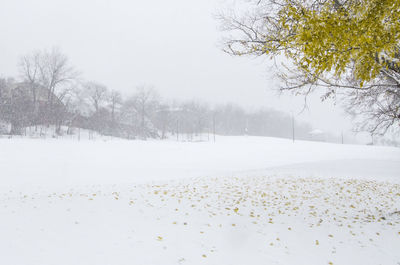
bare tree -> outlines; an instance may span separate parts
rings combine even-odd
[[[155,126],[161,133],[161,139],[165,139],[166,138],[166,134],[169,129],[172,133],[177,128],[173,127],[173,121],[171,113],[172,113],[170,105],[164,103],[160,103],[158,107],[154,116],[153,122]]]
[[[88,82],[83,85],[85,89],[89,99],[93,106],[95,113],[97,113],[102,104],[106,102],[107,96],[107,87],[99,83],[93,82]]]
[[[110,122],[110,113],[107,107],[108,99],[108,89],[104,85],[94,82],[88,82],[84,84],[84,89],[87,96],[88,100],[94,111],[89,117],[90,128],[104,134],[109,134]]]
[[[33,105],[36,105],[37,97],[37,92],[38,86],[40,83],[40,75],[41,53],[37,51],[28,54],[21,57],[18,66],[18,68],[20,76],[23,81],[28,83],[31,90],[32,96]]]
[[[47,124],[56,118],[58,108],[55,108],[71,90],[71,84],[78,78],[79,74],[69,64],[67,56],[62,53],[59,49],[54,48],[51,50],[35,51],[21,57],[19,63],[19,70],[21,79],[29,86],[32,96],[32,100],[34,108],[34,112],[37,116],[38,108],[38,100],[46,103],[46,110],[44,114]]]
[[[132,99],[134,103],[136,110],[139,115],[140,119],[141,135],[143,139],[146,139],[148,134],[148,129],[146,125],[146,121],[150,119],[152,114],[156,111],[159,97],[153,87],[145,86],[138,86]]]
[[[42,52],[40,56],[40,65],[39,63],[40,71],[40,81],[43,86],[47,88],[48,92],[48,101],[51,106],[54,102],[54,96],[58,93],[57,89],[63,85],[67,83],[75,81],[78,77],[78,73],[69,64],[67,56],[62,53],[59,49],[53,48],[50,52],[46,51]]]
[[[400,74],[393,70],[387,69],[382,72],[378,80],[376,80],[367,87],[363,89],[349,89],[345,90],[343,97],[346,100],[344,105],[349,113],[352,114],[356,122],[357,130],[361,130],[368,131],[372,134],[384,134],[390,130],[395,133],[399,131],[400,119]]]

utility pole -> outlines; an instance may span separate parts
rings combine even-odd
[[[344,139],[343,130],[341,133],[341,143],[344,144]]]
[[[142,135],[143,140],[146,140],[145,125],[145,106],[143,103],[142,108],[142,119],[141,123]]]
[[[248,126],[249,122],[248,124],[248,118],[246,118],[246,124],[245,131],[245,135],[248,136]]]
[[[293,144],[295,141],[295,124],[294,115],[292,111],[292,134]]]
[[[216,121],[215,123],[215,113],[213,116],[213,134],[214,142],[216,142],[216,138],[215,131],[216,133],[215,125]]]
[[[176,124],[176,133],[177,141],[179,141],[179,119],[177,119]]]

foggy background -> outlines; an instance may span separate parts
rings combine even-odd
[[[189,1],[179,0],[161,1],[95,0],[91,1],[65,0],[3,0],[0,9],[0,32],[2,33],[0,45],[0,76],[18,76],[16,65],[19,57],[31,51],[58,47],[68,56],[71,64],[80,71],[85,79],[98,81],[111,89],[120,90],[124,95],[129,95],[137,86],[145,84],[154,86],[162,97],[185,100],[195,99],[213,104],[231,102],[236,103],[251,111],[261,108],[271,108],[289,113],[293,112],[297,120],[309,122],[314,128],[339,135],[343,131],[347,136],[351,134],[352,124],[341,108],[328,101],[321,103],[319,96],[314,94],[308,98],[308,108],[300,114],[304,106],[304,98],[287,95],[279,96],[277,90],[279,83],[274,79],[273,62],[266,59],[233,58],[221,51],[218,46],[221,34],[214,16],[217,12],[225,7],[226,1],[218,0]],[[371,138],[358,136],[358,141],[367,142]]]

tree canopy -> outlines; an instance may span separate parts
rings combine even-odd
[[[326,97],[336,93],[338,88],[351,89],[347,97],[351,102],[349,107],[354,112],[364,112],[375,110],[367,117],[369,121],[373,120],[375,124],[371,124],[366,128],[371,131],[385,131],[394,124],[399,124],[400,114],[400,0],[259,0],[249,2],[249,9],[239,14],[232,12],[221,15],[223,29],[231,33],[224,41],[224,50],[233,55],[267,55],[273,57],[282,55],[290,59],[290,65],[280,73],[285,81],[283,89],[290,90],[307,94],[317,87],[327,87]],[[352,109],[357,105],[358,109]]]
[[[383,68],[393,67],[399,68],[398,61],[392,59],[396,57],[400,36],[400,0],[370,0],[366,1],[347,1],[343,4],[337,4],[337,1],[328,1],[318,9],[308,8],[302,5],[286,5],[279,13],[279,20],[283,29],[282,33],[289,38],[283,39],[277,44],[288,49],[286,54],[294,59],[298,65],[306,68],[309,72],[314,71],[317,75],[324,72],[334,70],[335,74],[339,76],[345,72],[348,65],[354,62],[354,76],[362,86],[364,82],[368,82],[376,78]],[[263,49],[273,50],[277,48],[273,43],[272,47],[267,43]],[[386,59],[379,60],[381,56]]]

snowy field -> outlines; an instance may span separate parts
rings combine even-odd
[[[216,142],[200,142],[100,140],[42,139],[0,139],[0,264],[14,265],[114,264],[166,265],[171,264],[306,264],[400,264],[400,148],[332,144],[313,142],[292,142],[284,139],[253,137],[218,137]]]

